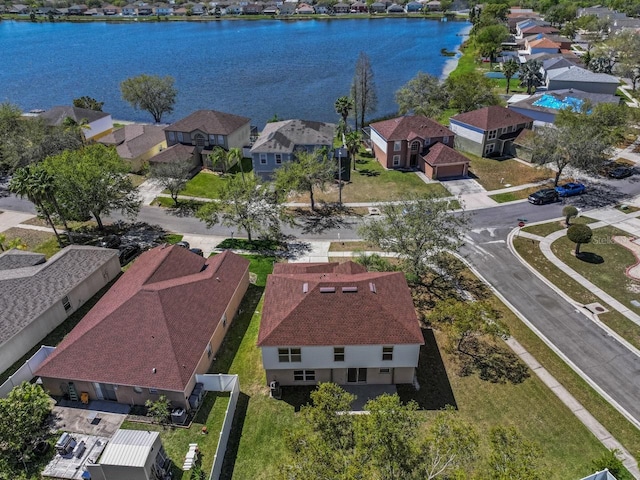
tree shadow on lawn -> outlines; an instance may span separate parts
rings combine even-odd
[[[576,257],[577,259],[587,263],[594,264],[600,264],[604,263],[604,258],[601,256],[597,254],[590,252],[580,252]]]
[[[477,373],[481,380],[495,383],[506,384],[504,383],[518,384],[523,382],[530,376],[530,372],[527,366],[511,351],[507,348],[502,346],[486,342],[479,338],[473,338],[466,341],[464,345],[464,349],[467,354],[458,353],[457,357],[457,361],[459,368],[458,374],[462,377],[469,376]]]
[[[173,205],[165,208],[167,215],[171,215],[182,218],[189,217],[194,217],[198,210],[204,203],[190,200],[181,200],[177,206]]]
[[[296,226],[301,227],[304,234],[314,233],[321,233],[329,229],[335,229],[353,226],[354,222],[348,219],[346,215],[354,215],[354,212],[350,209],[338,204],[330,204],[322,203],[316,211],[312,211],[300,209],[294,209],[297,217],[295,221]]]
[[[418,366],[416,374],[420,390],[415,389],[413,385],[407,384],[401,384],[397,385],[398,394],[403,402],[415,401],[422,410],[440,410],[449,405],[457,408],[455,397],[434,335],[431,328],[422,328],[425,344],[420,349]]]
[[[359,169],[361,170],[357,170],[357,173],[363,176],[372,177],[376,177],[380,175],[380,172],[376,170],[366,169]]]
[[[311,399],[310,395],[317,387],[315,384],[310,386],[290,386],[282,387],[282,396],[281,400],[293,407],[295,412],[299,412],[302,407],[311,403]]]
[[[234,416],[221,471],[220,480],[232,480],[234,469],[239,449],[241,438],[250,398],[247,394],[240,392],[237,402]]]

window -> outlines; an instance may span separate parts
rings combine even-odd
[[[380,368],[379,371],[380,374],[390,374],[390,368]]]
[[[223,145],[225,144],[225,140],[223,135],[218,135],[218,143],[219,145]]]
[[[399,166],[400,164],[400,155],[394,155],[393,158],[393,166]]]
[[[275,163],[277,164],[281,164],[282,162],[282,155],[280,154],[275,154]]]
[[[420,143],[418,142],[412,142],[411,147],[411,152],[413,153],[418,152],[420,145]]]
[[[301,362],[301,348],[279,348],[278,351],[279,362],[283,363],[294,362]]]
[[[183,143],[184,139],[183,137],[183,133],[181,132],[177,132],[177,141],[181,143]]]
[[[260,163],[261,165],[265,165],[267,162],[267,155],[261,153],[260,156]]]
[[[401,151],[401,141],[395,141],[394,144],[394,151]]]
[[[385,361],[389,361],[393,360],[393,346],[384,346],[382,350],[382,360]]]
[[[295,370],[294,373],[294,381],[315,381],[315,370]]]
[[[158,392],[159,391],[155,388],[149,388],[149,393],[152,394],[157,394]]]
[[[448,144],[449,140],[449,137],[448,136],[444,136],[442,140],[442,143],[447,144]]]
[[[337,362],[341,362],[345,360],[345,348],[343,347],[334,347],[334,361]]]
[[[174,142],[176,137],[175,136],[175,132],[171,131],[169,132],[168,133],[168,138],[170,142]]]
[[[215,145],[216,143],[216,135],[209,135],[209,144],[211,145]]]
[[[203,135],[199,134],[198,133],[195,137],[195,141],[197,146],[204,146],[205,142],[205,138]]]
[[[64,296],[62,300],[63,308],[64,306],[65,311],[69,311],[71,309],[71,305],[68,296]]]
[[[212,354],[212,348],[210,343],[208,343],[206,349],[208,358],[210,358]]]
[[[488,134],[487,139],[492,140],[490,139],[495,139],[497,135],[497,130],[492,130],[488,132]]]
[[[490,144],[485,146],[484,154],[486,155],[492,153],[494,150],[495,146],[494,144]]]

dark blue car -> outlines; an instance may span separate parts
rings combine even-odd
[[[555,187],[555,189],[560,197],[565,197],[583,194],[586,190],[586,186],[580,183],[571,182]]]

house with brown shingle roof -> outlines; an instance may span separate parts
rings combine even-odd
[[[132,172],[139,172],[150,159],[162,151],[167,147],[165,134],[163,128],[156,125],[134,124],[130,124],[122,127],[101,138],[98,142],[106,145],[115,146],[118,154],[121,158],[129,163]]]
[[[479,156],[488,157],[508,155],[512,155],[512,142],[524,128],[532,129],[533,119],[525,115],[501,106],[490,106],[450,117],[450,129],[456,134],[456,148]]]
[[[420,349],[424,341],[409,289],[402,272],[367,272],[365,268],[352,262],[343,263],[275,264],[273,274],[268,276],[258,340],[261,351],[267,382],[277,381],[282,385],[314,385],[320,382],[334,382],[340,384],[392,384],[413,383]]]
[[[209,155],[215,146],[219,146],[226,150],[233,148],[242,148],[250,144],[251,127],[249,118],[213,110],[198,110],[184,118],[164,128],[168,148],[153,158],[152,162],[184,161],[192,163],[194,167],[207,164]],[[188,149],[183,147],[193,147]],[[187,154],[188,150],[192,154]],[[175,148],[175,152],[171,151]]]
[[[174,407],[190,408],[189,398],[195,386],[195,375],[206,373],[237,311],[248,285],[248,260],[228,251],[206,259],[181,247],[164,245],[143,253],[57,347],[34,374],[42,379],[43,385],[53,396],[62,396],[74,391],[79,395],[85,391],[91,400],[99,399],[139,405],[165,394]]]
[[[434,170],[425,166],[425,157],[434,145],[442,144],[453,148],[455,135],[451,130],[435,121],[424,116],[416,115],[408,115],[370,124],[371,133],[370,134],[373,150],[377,160],[387,169],[418,169],[426,173],[434,173]],[[441,169],[439,178],[458,176],[466,175],[468,162],[451,164]],[[433,154],[430,158],[434,158]]]

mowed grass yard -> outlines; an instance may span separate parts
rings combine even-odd
[[[553,177],[553,172],[547,168],[525,164],[515,159],[501,160],[478,157],[472,154],[464,153],[471,160],[469,170],[480,184],[489,191],[505,188],[509,185],[514,186],[543,181]]]
[[[424,380],[423,389],[429,395],[435,396],[434,403],[453,400],[459,409],[457,414],[474,423],[484,436],[482,451],[487,452],[486,432],[494,425],[516,425],[527,438],[540,444],[553,479],[580,478],[590,473],[590,461],[602,455],[606,450],[554,395],[533,375],[521,384],[502,384],[483,381],[476,376],[457,376],[454,358],[441,349],[439,354],[432,347],[426,354],[434,358],[431,363],[421,364],[421,377],[428,376],[445,367],[445,373],[437,381]],[[239,374],[241,393],[223,470],[223,479],[276,479],[281,463],[286,455],[286,432],[295,426],[297,420],[295,403],[270,399],[259,350],[256,345],[262,308],[262,291],[266,274],[271,268],[273,259],[269,258],[259,263],[259,257],[253,257],[252,268],[259,267],[258,284],[251,287],[243,303],[243,312],[233,324],[214,364],[214,371]],[[520,322],[502,305],[506,321],[511,324]],[[445,392],[437,391],[430,393],[433,382],[445,385]],[[442,344],[445,338],[437,332],[438,343]],[[434,411],[419,413],[431,417]]]
[[[359,155],[356,165],[357,171],[351,170],[351,181],[343,186],[342,197],[343,203],[373,202],[380,201],[391,201],[406,198],[412,195],[429,194],[439,197],[445,197],[450,195],[446,189],[439,183],[433,183],[427,184],[412,172],[404,172],[393,170],[385,170],[375,158],[370,155]],[[324,192],[318,191],[314,194],[316,201],[331,203],[338,202],[339,194],[337,183],[328,186]],[[309,194],[291,196],[290,201],[297,202],[309,202]]]
[[[214,199],[219,198],[221,190],[228,177],[211,171],[201,171],[188,181],[184,190],[180,192],[180,195],[204,198],[209,198]],[[245,158],[241,161],[245,173],[252,170],[252,163],[250,158]],[[241,168],[236,164],[229,170],[229,174],[239,173]],[[162,193],[169,193],[167,190]]]

